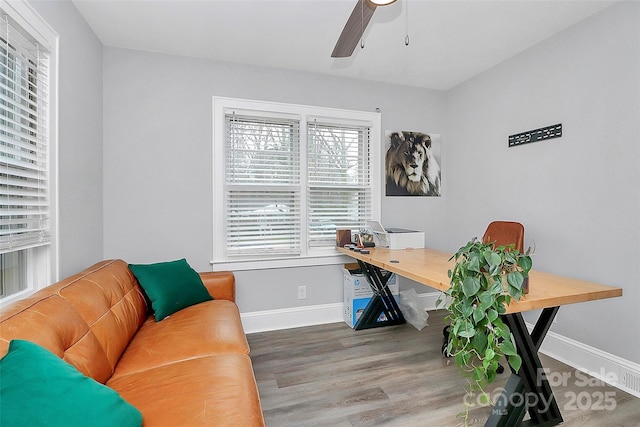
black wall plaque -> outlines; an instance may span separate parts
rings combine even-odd
[[[562,123],[554,125],[513,135],[510,135],[508,139],[508,146],[511,147],[549,139],[557,138],[562,136]]]

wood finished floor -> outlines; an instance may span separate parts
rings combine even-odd
[[[338,323],[248,335],[255,374],[259,389],[267,427],[294,427],[313,426],[350,427],[371,426],[450,427],[464,425],[458,415],[464,410],[463,403],[465,380],[454,365],[440,355],[445,311],[430,312],[429,325],[421,331],[406,325],[355,331],[343,323]],[[578,427],[640,427],[640,399],[607,385],[584,385],[583,377],[572,368],[541,354],[542,364],[556,375],[570,375],[566,384],[552,387],[565,421],[561,426]],[[469,425],[483,426],[490,413],[490,408],[479,406],[470,412]],[[616,405],[614,410],[579,410],[584,406],[593,407],[599,400],[602,408]],[[503,387],[509,374],[503,374],[494,384],[495,388]],[[600,400],[606,391],[613,400]]]

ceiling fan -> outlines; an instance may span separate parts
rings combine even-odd
[[[384,6],[395,2],[397,0],[357,0],[356,5],[347,21],[330,57],[339,58],[350,57],[361,38],[377,6]]]

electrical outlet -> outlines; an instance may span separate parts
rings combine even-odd
[[[306,286],[304,285],[300,285],[302,286],[298,286],[298,299],[306,299]]]

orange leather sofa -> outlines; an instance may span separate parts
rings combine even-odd
[[[214,299],[185,308],[158,323],[150,313],[147,303],[137,281],[123,260],[102,261],[80,273],[41,290],[33,295],[3,308],[0,314],[0,357],[4,356],[12,339],[29,340],[47,349],[77,368],[80,372],[113,389],[142,413],[144,426],[265,426],[246,338],[235,299],[235,279],[231,272],[200,273],[203,283]]]

